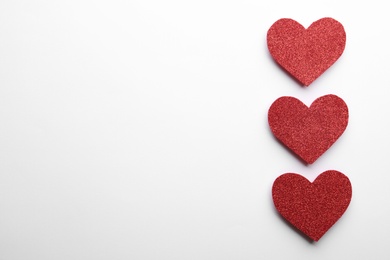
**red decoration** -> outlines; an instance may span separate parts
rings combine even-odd
[[[346,40],[346,34],[341,23],[331,18],[323,18],[311,24],[307,30],[299,23],[291,19],[281,19],[275,22],[270,28],[267,35],[268,48],[275,61],[300,82],[305,86],[308,86],[331,66],[334,64],[344,51]]]
[[[351,184],[347,176],[337,171],[331,170],[324,172],[316,178],[313,184],[300,175],[292,173],[287,173],[280,176],[275,180],[272,189],[272,195],[275,207],[280,214],[289,222],[299,230],[305,234],[314,241],[318,241],[338,220],[344,213],[349,205],[352,195],[352,189]]]
[[[344,101],[335,95],[325,95],[315,100],[309,108],[299,100],[293,97],[279,97],[271,106],[268,113],[268,120],[271,130],[277,139],[278,139],[307,163],[312,164],[340,137],[346,128],[348,123],[348,108]]]

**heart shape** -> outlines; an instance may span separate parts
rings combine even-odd
[[[328,69],[340,57],[344,50],[346,42],[346,34],[341,23],[331,18],[323,18],[313,23],[306,29],[299,23],[291,19],[284,18],[275,22],[268,31],[267,36],[267,42],[270,53],[277,63],[305,86],[309,86],[312,82]]]
[[[314,163],[342,134],[345,130],[348,124],[348,108],[346,104],[342,99],[335,95],[330,94],[321,97],[315,100],[309,108],[299,100],[293,97],[279,97],[270,107],[268,113],[268,121],[272,132],[275,136],[278,139],[308,164]]]
[[[335,170],[330,170],[324,172],[317,177],[313,183],[309,182],[306,178],[294,173],[287,173],[280,176],[275,180],[272,189],[272,195],[275,207],[280,214],[290,223],[314,241],[318,241],[338,220],[343,215],[350,203],[352,195],[352,186],[347,176]]]

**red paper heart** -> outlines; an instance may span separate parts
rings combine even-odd
[[[314,241],[318,241],[338,220],[344,213],[349,205],[352,195],[352,189],[351,184],[347,176],[337,171],[331,170],[324,172],[316,178],[313,184],[300,175],[292,173],[287,173],[280,176],[275,180],[272,189],[272,195],[275,207],[280,214],[290,223]]]
[[[267,34],[267,40],[268,48],[272,56],[276,61],[282,67],[305,86],[309,85],[332,65],[340,57],[344,50],[346,41],[346,34],[341,23],[331,18],[323,18],[313,23],[306,29],[299,23],[291,19],[284,18],[277,21],[271,26]]]
[[[325,95],[315,100],[309,108],[299,100],[293,97],[279,97],[271,106],[268,113],[268,120],[271,130],[277,139],[278,139],[307,163],[312,164],[340,137],[346,128],[348,123],[348,108],[344,101],[335,95]]]

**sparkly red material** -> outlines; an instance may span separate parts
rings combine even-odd
[[[299,100],[293,97],[279,97],[270,107],[268,113],[268,120],[271,130],[275,136],[279,140],[296,154],[304,161],[309,164],[314,163],[342,134],[346,128],[348,123],[348,107],[342,99],[335,95],[330,94],[321,97],[315,100],[309,108]]]
[[[272,195],[275,207],[280,214],[290,223],[314,241],[318,241],[338,220],[344,213],[349,205],[352,195],[352,189],[351,184],[347,176],[337,171],[331,170],[324,172],[312,183],[300,175],[293,173],[287,173],[280,176],[275,180],[272,189]]]
[[[331,18],[323,18],[313,23],[306,29],[299,23],[291,19],[284,18],[275,22],[268,31],[267,36],[267,42],[269,51],[276,62],[300,82],[305,86],[309,86],[312,82],[328,69],[342,54],[344,50],[346,42],[346,34],[341,23]]]

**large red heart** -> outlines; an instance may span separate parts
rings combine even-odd
[[[280,176],[275,180],[272,189],[272,195],[275,207],[280,214],[290,223],[314,241],[318,241],[338,220],[344,213],[349,205],[352,195],[352,189],[351,184],[347,176],[337,171],[331,170],[324,172],[316,178],[313,184],[300,175],[292,173],[287,173]]]
[[[346,34],[341,23],[331,18],[323,18],[313,23],[306,29],[299,23],[291,19],[284,18],[277,21],[269,28],[267,35],[267,42],[270,53],[277,63],[305,86],[309,85],[332,65],[334,64],[344,51],[346,40]]]
[[[279,97],[271,106],[268,113],[268,120],[271,130],[277,139],[278,139],[307,163],[312,164],[340,137],[346,128],[348,123],[348,108],[344,101],[335,95],[325,95],[315,100],[309,108],[299,100],[293,97]]]

